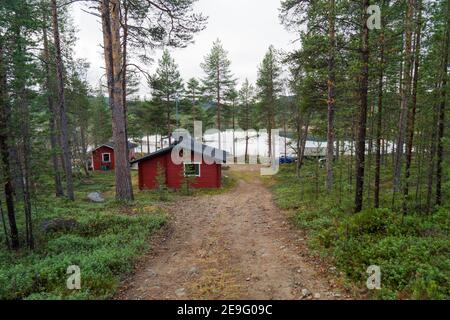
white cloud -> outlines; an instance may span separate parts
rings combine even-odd
[[[280,0],[200,0],[195,4],[196,10],[209,17],[207,28],[195,37],[195,43],[190,45],[186,48],[170,50],[180,68],[181,73],[184,79],[192,77],[202,78],[203,74],[200,64],[205,56],[209,51],[214,41],[219,37],[228,53],[232,63],[231,68],[236,78],[241,82],[246,78],[255,83],[257,75],[257,68],[268,48],[272,43],[277,49],[290,50],[299,44],[291,44],[296,35],[290,33],[280,24],[278,16]],[[79,39],[75,51],[77,58],[86,58],[91,65],[88,76],[91,84],[95,87],[103,73],[104,62],[102,57],[100,45],[102,41],[101,27],[99,19],[80,10],[86,6],[74,5],[73,10],[74,22],[79,31],[77,35]],[[150,92],[144,80],[141,85],[140,95],[146,95]],[[154,72],[156,63],[150,66],[144,66],[147,71]],[[155,63],[160,57],[161,53],[158,49],[154,54]]]

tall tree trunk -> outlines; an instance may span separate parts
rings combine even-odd
[[[301,149],[300,151],[301,145],[301,129],[297,128],[297,136],[298,134],[296,141],[297,159],[296,164],[296,174],[297,178],[300,178],[301,159]],[[298,127],[301,125],[297,125]]]
[[[447,0],[447,20],[443,46],[442,69],[441,101],[440,102],[438,122],[437,152],[437,162],[436,185],[436,205],[440,206],[442,203],[442,184],[443,164],[442,166],[444,155],[444,139],[445,117],[445,112],[447,104],[447,79],[448,61],[448,57],[450,25],[450,1]]]
[[[0,109],[0,152],[2,163],[2,168],[1,172],[3,173],[4,189],[10,233],[11,241],[11,248],[14,250],[18,250],[20,245],[19,241],[19,237],[15,214],[14,196],[13,192],[9,153],[8,149],[8,145],[10,137],[10,132],[9,127],[11,110],[6,96],[7,94],[6,90],[7,86],[6,71],[6,63],[4,60],[4,43],[0,37]]]
[[[89,176],[88,163],[89,158],[87,148],[87,144],[86,129],[83,122],[80,125],[80,139],[81,149],[81,153],[83,164],[83,168],[85,175],[85,176]]]
[[[20,59],[13,64],[14,94],[16,97],[15,103],[20,119],[19,132],[20,138],[18,139],[21,155],[20,160],[17,164],[17,168],[20,179],[20,185],[22,193],[23,206],[25,219],[26,243],[29,249],[34,249],[34,239],[32,230],[32,226],[30,184],[30,164],[31,144],[29,128],[30,119],[28,101],[27,102],[26,75],[24,72],[25,65],[24,60]],[[13,54],[19,57],[26,57],[26,48],[22,41],[19,40],[14,43],[14,50]],[[14,33],[17,39],[21,38],[20,26],[14,25]]]
[[[363,201],[364,173],[365,167],[365,144],[366,136],[367,114],[367,107],[368,103],[367,99],[368,89],[369,65],[369,30],[367,24],[367,9],[369,5],[369,0],[363,0],[362,13],[362,23],[363,27],[362,31],[361,48],[361,56],[362,68],[360,78],[360,105],[358,125],[358,134],[356,148],[356,178],[355,201],[355,213],[362,211]]]
[[[284,139],[284,152],[285,158],[287,155],[287,126],[286,115],[284,112],[283,119],[283,123]]]
[[[172,136],[171,131],[171,109],[170,102],[170,98],[167,94],[166,100],[166,104],[167,112],[166,110],[167,120],[167,128],[168,134],[169,144],[170,146],[172,142],[171,141]]]
[[[217,93],[217,122],[219,133],[219,137],[218,135],[219,140],[218,141],[218,146],[220,150],[221,148],[221,97],[220,92],[221,88],[220,83],[220,64],[218,61],[217,70],[217,77],[216,81],[217,81],[216,87]]]
[[[338,161],[340,158],[340,142],[338,137],[336,135],[335,142],[336,140],[335,147],[336,145],[335,149],[335,153],[334,156],[336,161]]]
[[[63,67],[60,39],[58,17],[56,0],[52,0],[52,10],[53,30],[55,51],[58,97],[58,112],[60,124],[60,129],[62,152],[66,177],[67,195],[70,200],[75,200],[72,173],[72,159],[68,135],[68,124],[65,106],[65,94],[64,90]]]
[[[122,49],[120,41],[120,28],[119,5],[118,0],[102,0],[101,5],[102,25],[103,33],[105,60],[106,70],[108,81],[109,96],[109,101],[112,112],[112,121],[113,135],[115,147],[115,157],[116,199],[123,201],[133,200],[133,192],[131,187],[131,180],[129,164],[129,158],[127,152],[127,141],[124,114],[123,98],[122,65]]]
[[[301,156],[301,152],[302,134],[303,120],[303,116],[301,111],[299,107],[297,107],[296,110],[295,120],[296,128],[296,136],[297,134],[296,141],[297,158],[296,165],[296,174],[297,178],[300,178],[300,174],[301,162],[302,161]]]
[[[436,112],[433,112],[433,117],[431,129],[430,142],[428,158],[429,167],[428,168],[427,196],[426,203],[427,213],[431,212],[432,204],[432,200],[433,184],[435,169],[436,142],[436,138],[437,132],[435,124],[439,121],[437,121],[438,116]],[[436,84],[436,91],[440,90],[440,84]],[[437,109],[440,107],[438,106],[435,108]]]
[[[232,119],[233,139],[233,157],[235,163],[237,158],[236,151],[236,146],[235,129],[235,101],[233,101],[232,108],[233,108],[232,113]]]
[[[407,8],[405,20],[405,44],[404,63],[405,63],[403,71],[404,74],[403,79],[403,84],[401,90],[401,107],[399,121],[398,125],[399,129],[397,137],[397,147],[395,156],[393,186],[394,197],[399,190],[401,173],[401,160],[403,156],[404,144],[405,138],[406,122],[408,114],[408,104],[411,88],[411,74],[412,56],[411,52],[412,34],[412,23],[414,0],[407,0]]]
[[[309,131],[309,119],[310,115],[308,114],[306,118],[305,125],[305,127],[303,131],[301,143],[300,148],[301,148],[299,164],[301,170],[302,164],[303,166],[305,152],[307,139]]]
[[[10,237],[7,229],[5,215],[4,217],[3,205],[1,199],[0,200],[0,214],[2,222],[3,230],[5,239],[5,243],[8,250],[12,249],[11,248],[9,240]]]
[[[299,177],[299,172],[302,166],[303,166],[305,151],[306,143],[308,135],[309,129],[310,115],[311,111],[306,111],[307,113],[303,121],[303,117],[301,118],[300,131],[301,135],[299,147],[300,151],[299,150],[299,155],[297,160],[298,164],[297,165],[298,175]],[[304,130],[303,128],[304,125]]]
[[[54,181],[55,187],[55,194],[58,198],[64,196],[64,194],[60,172],[60,169],[58,159],[58,150],[60,146],[58,142],[56,128],[56,119],[55,114],[57,112],[53,94],[53,88],[51,85],[51,79],[50,64],[51,66],[50,53],[48,43],[48,37],[46,21],[46,10],[44,6],[43,11],[43,22],[44,20],[43,33],[44,59],[45,59],[44,65],[45,73],[45,88],[47,92],[47,100],[50,118],[49,123],[51,154],[53,170]]]
[[[272,136],[272,123],[271,119],[272,117],[269,110],[268,121],[268,126],[267,130],[268,138],[268,156],[270,160],[272,157],[272,143],[273,145]],[[271,159],[270,161],[272,161]]]
[[[421,208],[422,206],[422,199],[421,194],[422,180],[423,164],[425,153],[424,142],[423,144],[424,139],[424,135],[423,131],[420,131],[419,134],[418,138],[419,144],[417,148],[417,153],[418,157],[416,158],[417,176],[415,192],[415,204],[416,208]]]
[[[371,180],[373,152],[373,148],[374,142],[373,144],[374,128],[374,121],[375,109],[373,104],[370,108],[370,130],[368,142],[368,150],[367,155],[368,153],[367,166],[367,175],[366,173],[367,179],[367,202],[370,203],[371,201],[371,185],[372,181]]]
[[[31,193],[30,195],[30,174],[31,176],[30,163],[31,145],[29,130],[29,112],[27,102],[25,96],[25,87],[22,87],[19,95],[19,99],[21,118],[22,151],[22,165],[20,169],[21,175],[23,203],[25,219],[26,233],[26,241],[29,249],[34,249],[34,240],[32,224]]]
[[[245,156],[244,161],[245,163],[249,162],[248,150],[249,138],[248,132],[250,125],[250,117],[249,112],[250,114],[249,108],[249,104],[247,99],[246,101],[245,112],[245,125],[246,135],[245,142],[246,140],[245,149]]]
[[[127,0],[123,0],[123,21],[122,26],[123,30],[122,61],[122,68],[121,72],[122,82],[122,94],[123,112],[125,131],[125,135],[127,140],[126,147],[126,152],[128,164],[130,168],[129,157],[130,152],[128,144],[128,128],[127,105],[127,68],[128,50],[127,52],[128,46],[128,16],[129,4]],[[132,189],[132,181],[130,177],[129,182],[129,189],[133,190]]]
[[[333,156],[334,152],[333,148],[334,144],[334,120],[335,98],[335,94],[334,90],[335,86],[335,0],[329,0],[328,27],[328,40],[329,44],[328,63],[328,111],[327,120],[328,118],[327,129],[327,143],[326,166],[327,175],[326,184],[328,193],[331,193],[333,186]]]
[[[379,60],[380,66],[378,78],[378,86],[377,117],[376,140],[376,160],[375,179],[374,202],[374,207],[379,209],[380,201],[380,192],[381,158],[382,142],[381,138],[382,132],[383,103],[383,88],[384,66],[384,57],[385,43],[384,32],[382,31],[379,38],[380,50],[380,56]]]
[[[417,25],[416,31],[414,59],[413,77],[412,100],[412,105],[410,113],[409,111],[408,123],[407,132],[408,130],[407,145],[406,153],[405,170],[405,177],[403,193],[403,213],[406,214],[408,209],[407,205],[408,205],[409,188],[410,170],[412,159],[412,153],[414,137],[415,123],[416,110],[417,102],[417,90],[419,74],[420,53],[421,43],[422,15],[422,1],[420,0],[418,4]]]

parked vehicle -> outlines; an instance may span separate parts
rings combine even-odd
[[[282,164],[287,164],[294,163],[296,162],[296,158],[291,156],[284,156],[284,155],[279,158],[279,163]]]

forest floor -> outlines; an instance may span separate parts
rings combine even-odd
[[[306,236],[291,223],[288,212],[278,209],[272,199],[272,195],[260,178],[258,166],[234,166],[224,173],[233,176],[238,182],[232,190],[221,194],[186,197],[166,205],[170,216],[168,224],[151,239],[152,250],[137,264],[134,275],[124,280],[121,288],[115,297],[117,299],[349,299],[351,295],[345,294],[329,271],[330,268],[309,254],[306,244]]]

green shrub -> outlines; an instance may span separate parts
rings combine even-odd
[[[310,238],[309,246],[323,255],[332,257],[334,263],[350,279],[364,289],[367,278],[366,270],[371,265],[378,265],[381,269],[381,290],[372,291],[374,297],[384,299],[412,298],[417,299],[450,299],[450,240],[448,236],[450,228],[450,205],[446,203],[431,214],[425,214],[421,212],[411,213],[407,215],[387,208],[373,209],[366,209],[357,214],[353,213],[353,194],[346,184],[342,184],[342,189],[336,189],[331,195],[324,192],[318,194],[312,176],[307,172],[313,172],[314,168],[305,164],[302,175],[299,180],[295,175],[294,167],[282,167],[276,178],[276,182],[272,187],[275,202],[283,209],[297,210],[293,221],[298,227],[308,230]]]
[[[0,252],[0,299],[104,299],[112,297],[123,276],[132,271],[134,262],[148,247],[148,237],[165,223],[166,215],[156,207],[152,206],[150,210],[146,210],[153,201],[146,199],[139,199],[133,204],[122,204],[111,201],[100,204],[87,202],[81,199],[74,202],[58,199],[52,199],[41,205],[42,210],[35,222],[35,229],[38,246],[32,253],[27,252],[11,253],[2,248]],[[41,221],[58,217],[75,219],[78,225],[72,230],[63,232],[45,233],[39,228]],[[79,265],[81,273],[81,290],[67,290],[67,268],[72,265]],[[92,178],[95,184],[107,183],[112,176],[100,174]],[[95,182],[98,176],[101,182]]]

